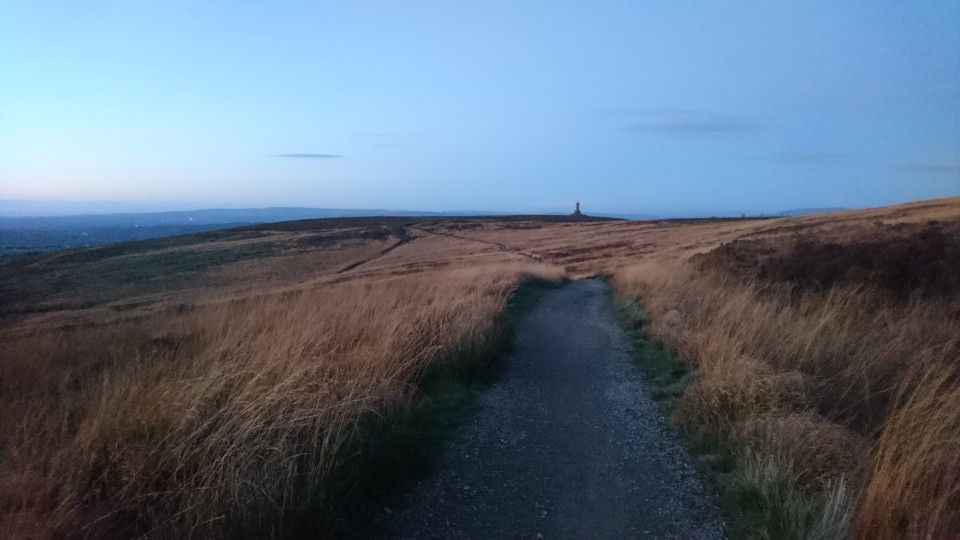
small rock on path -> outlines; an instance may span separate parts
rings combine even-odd
[[[609,287],[600,280],[583,280],[548,293],[521,324],[503,378],[480,398],[482,408],[455,437],[433,476],[420,482],[384,519],[383,538],[612,539],[643,538],[698,539],[723,538],[724,527],[688,456],[655,406],[630,363],[629,348],[611,312]]]

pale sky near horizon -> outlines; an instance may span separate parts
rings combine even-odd
[[[586,211],[651,213],[714,212],[772,212],[803,207],[863,207],[960,194],[960,1],[863,2],[384,2],[215,2],[211,1],[53,2],[17,0],[0,3],[0,199],[158,201],[174,206],[280,206],[537,212],[569,209],[578,198]]]

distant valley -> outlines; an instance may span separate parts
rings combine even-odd
[[[356,210],[277,207],[279,208],[217,209],[140,213],[93,214],[50,216],[0,216],[0,257],[25,253],[94,246],[133,240],[140,240],[262,223],[334,217],[359,217],[393,215],[435,215],[423,212],[402,212],[382,210]]]
[[[207,209],[157,212],[92,213],[74,215],[23,215],[24,208],[18,208],[18,213],[11,212],[9,207],[0,206],[0,221],[0,258],[23,254],[102,245],[126,241],[141,240],[263,223],[323,218],[390,216],[493,216],[507,214],[485,211],[432,212],[376,209],[337,209],[286,207],[234,209]],[[723,217],[742,217],[725,213],[694,212],[687,214],[656,215],[652,214],[596,213],[596,217],[608,217],[635,220]],[[786,211],[766,217],[793,216],[845,210],[841,208],[818,209],[813,208]],[[66,206],[60,211],[71,211]]]

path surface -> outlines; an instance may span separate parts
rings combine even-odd
[[[630,363],[627,345],[610,311],[608,286],[599,280],[584,280],[548,293],[518,328],[516,343],[503,378],[481,397],[481,410],[457,435],[433,477],[420,482],[406,500],[396,506],[383,531],[386,538],[547,538],[595,539],[660,538],[706,539],[723,537],[723,527],[683,449],[677,445],[665,420],[660,416]]]

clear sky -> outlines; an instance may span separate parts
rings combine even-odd
[[[639,2],[393,1],[295,2],[133,1],[0,1],[0,199],[155,201],[187,206],[297,206],[434,210],[565,211],[579,198],[586,212],[770,212],[803,207],[860,207],[960,194],[960,1],[821,2]]]

